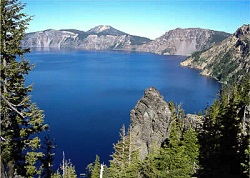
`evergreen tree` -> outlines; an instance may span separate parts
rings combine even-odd
[[[184,154],[188,156],[189,164],[191,166],[192,166],[190,170],[191,174],[197,173],[196,172],[199,168],[199,163],[198,159],[199,155],[199,148],[198,135],[193,128],[190,127],[188,130],[186,130],[183,136],[183,140],[182,143],[185,149]]]
[[[94,168],[94,163],[91,163],[87,165],[86,170],[86,175],[84,175],[88,178],[91,178],[91,175]]]
[[[242,126],[244,119],[244,111],[246,107],[250,105],[250,83],[249,76],[245,76],[247,77],[240,83],[232,85],[224,86],[220,93],[220,96],[209,109],[206,113],[206,118],[204,126],[204,131],[200,138],[201,144],[201,156],[200,160],[203,170],[202,177],[219,177],[238,176],[245,177],[247,176],[245,172],[241,170],[241,165],[245,163],[247,157],[245,153],[247,149],[249,142],[249,131],[245,134],[243,133]]]
[[[201,169],[202,171],[200,172],[206,173],[206,176],[210,177],[212,173],[218,165],[219,158],[217,153],[219,148],[218,134],[220,134],[216,131],[218,130],[217,125],[217,117],[220,111],[220,104],[218,100],[215,100],[213,105],[209,107],[206,111],[206,117],[203,128],[205,128],[204,129],[203,133],[199,136],[200,144],[200,164],[202,165]],[[203,173],[202,176],[204,176]]]
[[[77,178],[76,172],[75,170],[75,166],[69,161],[71,160],[65,160],[62,167],[61,166],[62,172],[63,172],[61,177],[64,178]]]
[[[55,174],[54,172],[51,177],[54,178],[61,178],[60,172],[58,170]]]
[[[92,163],[88,164],[86,169],[86,173],[85,177],[90,178],[99,178],[99,177],[101,178],[101,170],[102,172],[102,178],[108,178],[110,177],[110,173],[108,167],[105,165],[104,164],[100,164],[100,159],[98,155],[96,155],[96,158],[94,163]]]
[[[59,170],[56,173],[52,174],[52,178],[75,178],[77,177],[74,165],[69,161],[71,160],[65,160],[65,155],[63,151],[63,156],[62,165],[60,167],[62,174],[61,174]]]
[[[139,171],[140,175],[139,177],[147,178],[158,177],[159,177],[159,172],[157,164],[158,164],[158,160],[160,159],[160,154],[158,149],[152,149],[151,153],[141,162],[139,162]]]
[[[244,150],[244,154],[243,159],[241,163],[242,169],[243,174],[247,176],[245,177],[250,177],[250,143],[248,139],[248,144],[246,149]]]
[[[27,177],[32,177],[39,173],[38,169],[35,165],[39,159],[43,156],[42,152],[37,151],[40,147],[40,140],[37,134],[48,128],[44,123],[44,116],[42,111],[38,109],[36,105],[31,100],[28,94],[32,90],[32,86],[25,86],[25,75],[27,75],[32,68],[28,61],[24,57],[25,52],[26,53],[30,51],[27,49],[22,49],[20,45],[21,41],[24,37],[26,28],[31,18],[21,11],[26,6],[18,0],[2,0],[0,8],[1,14],[1,50],[1,59],[0,70],[1,76],[0,83],[1,91],[0,89],[1,103],[1,138],[5,141],[1,141],[1,177],[5,177],[5,173],[10,177],[14,176],[15,172],[20,175]]]
[[[132,136],[129,130],[127,134],[126,133],[125,126],[123,125],[121,129],[120,135],[120,139],[117,144],[114,145],[114,150],[115,152],[110,156],[113,158],[110,162],[110,177],[137,177],[139,172],[138,169],[139,162],[138,155],[138,151],[134,149],[134,147],[132,143],[133,135]]]
[[[198,157],[198,149],[194,149],[190,148],[191,144],[197,148],[197,140],[196,142],[197,137],[195,135],[192,131],[193,130],[188,131],[184,134],[184,138],[182,141],[182,135],[180,127],[176,121],[177,120],[173,120],[172,124],[171,122],[170,135],[168,141],[160,150],[160,153],[157,165],[157,167],[160,172],[159,176],[157,177],[184,177],[182,178],[191,177],[194,172],[195,168],[194,162],[195,163]]]
[[[128,161],[128,146],[126,143],[126,135],[125,126],[123,125],[121,129],[120,135],[120,139],[117,144],[114,145],[114,150],[115,152],[110,156],[113,158],[110,162],[110,169],[111,177],[124,177],[122,176],[126,174],[125,173],[126,165]]]
[[[42,145],[43,150],[44,148],[45,155],[41,160],[42,164],[42,168],[41,177],[51,178],[54,172],[53,168],[52,170],[53,164],[53,163],[55,155],[54,150],[55,148],[54,139],[52,139],[48,134],[46,137],[45,135],[44,145]]]
[[[99,178],[100,176],[100,172],[101,168],[100,159],[98,155],[96,155],[96,158],[94,163],[92,172],[91,173],[91,178]]]
[[[154,149],[140,165],[141,169],[140,168],[140,173],[141,177],[149,178],[153,177],[162,178],[170,177],[168,178],[190,177],[193,175],[198,167],[198,163],[199,147],[198,141],[197,134],[192,128],[188,128],[188,130],[183,131],[184,127],[183,123],[184,113],[180,106],[180,105],[176,107],[171,101],[169,104],[173,115],[173,119],[171,123],[169,137],[160,149]]]

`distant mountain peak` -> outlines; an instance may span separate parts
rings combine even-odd
[[[97,26],[87,31],[87,33],[93,34],[94,32],[94,34],[107,35],[127,35],[127,34],[123,32],[116,29],[109,25],[100,25],[98,26]]]
[[[112,27],[108,25],[101,25],[97,26],[89,30],[95,31],[96,33],[100,33],[107,30],[111,29]]]

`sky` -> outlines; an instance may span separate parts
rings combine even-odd
[[[196,27],[233,33],[242,25],[250,23],[250,0],[167,0],[22,0],[22,2],[27,4],[24,10],[26,14],[33,16],[33,20],[31,21],[28,30],[25,32],[31,32],[40,31],[48,29],[76,29],[86,31],[98,25],[109,25],[121,31],[134,35],[143,36],[152,39],[159,37],[168,31],[177,28],[196,28]]]

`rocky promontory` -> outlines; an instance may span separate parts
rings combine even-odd
[[[130,134],[133,135],[133,143],[134,147],[139,149],[139,156],[141,160],[145,158],[149,153],[155,149],[159,148],[163,143],[169,136],[170,126],[173,118],[173,114],[171,110],[168,102],[164,101],[164,98],[155,87],[150,87],[144,91],[144,95],[137,103],[135,107],[131,110],[130,115]],[[203,116],[200,116],[192,114],[187,114],[183,119],[184,124],[186,129],[190,125],[199,132],[202,130],[203,122],[204,121]]]
[[[164,100],[164,98],[156,88],[150,87],[144,91],[144,95],[137,103],[135,107],[131,110],[130,115],[130,128],[129,132],[132,137],[131,142],[132,140],[133,149],[139,151],[139,159],[142,160],[147,157],[147,155],[160,148],[163,144],[169,137],[170,131],[170,126],[173,120],[174,116],[173,112],[169,103]],[[191,126],[197,133],[202,134],[205,127],[204,123],[207,119],[211,119],[204,116],[193,114],[184,114],[181,118],[180,122],[183,127],[183,131],[187,130]],[[248,135],[250,130],[250,106],[246,106],[237,111],[237,115],[239,115],[240,127],[240,135]]]
[[[199,51],[194,53],[184,61],[180,65],[185,66],[192,68],[200,69],[202,75],[209,76],[213,77],[220,81],[225,83],[231,80],[235,80],[236,81],[241,80],[244,75],[249,75],[250,73],[249,68],[250,70],[250,51],[249,53],[250,45],[250,24],[244,25],[238,29],[237,29],[235,33],[224,40],[220,43],[214,46],[209,49],[203,51]]]
[[[155,147],[160,147],[163,142],[168,136],[168,132],[169,128],[172,118],[172,114],[167,103],[160,94],[158,90],[153,87],[145,90],[144,95],[137,103],[134,109],[130,111],[131,124],[130,133],[134,136],[135,144],[134,142],[135,147],[140,148],[140,159],[142,159]]]

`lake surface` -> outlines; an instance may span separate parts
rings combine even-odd
[[[40,109],[44,110],[46,116],[45,122],[50,124],[50,134],[55,138],[57,147],[54,167],[59,168],[62,158],[62,152],[65,152],[66,159],[70,159],[75,166],[78,174],[85,172],[86,165],[94,161],[96,154],[100,156],[101,161],[107,165],[113,150],[113,143],[117,142],[122,124],[129,125],[130,120],[129,116],[131,110],[142,96],[145,89],[153,86],[157,88],[167,101],[173,100],[177,104],[181,103],[186,113],[197,113],[208,105],[212,103],[220,88],[220,84],[214,80],[210,78],[200,76],[198,71],[186,68],[180,67],[179,63],[186,58],[182,56],[164,56],[147,53],[126,52],[116,51],[91,51],[69,50],[52,50],[45,49],[41,50],[34,50],[25,57],[37,66],[27,77],[27,84],[34,83],[34,89],[32,93],[32,100],[37,103]]]

